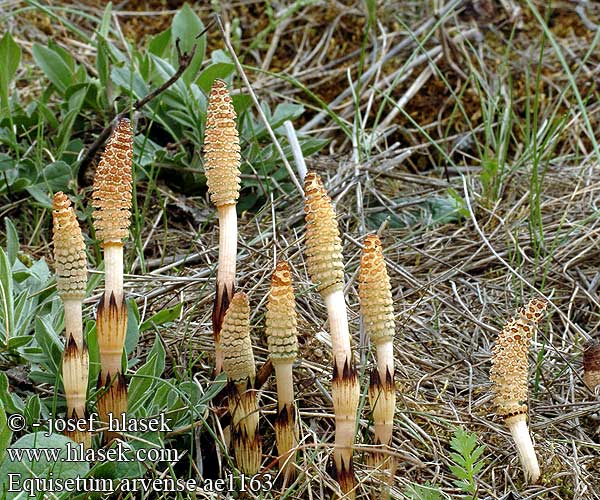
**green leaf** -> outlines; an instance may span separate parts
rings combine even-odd
[[[377,19],[377,4],[376,0],[367,0],[365,1],[366,5],[368,14],[368,26],[371,27],[374,25]]]
[[[150,41],[148,45],[148,52],[157,56],[161,58],[164,58],[170,43],[171,39],[171,28],[169,28],[164,31],[153,37]]]
[[[30,186],[26,187],[26,189],[33,199],[40,205],[45,208],[50,209],[52,208],[52,199],[48,195],[47,191],[38,185],[34,186]]]
[[[104,39],[100,39],[98,43],[96,62],[96,67],[101,87],[106,88],[109,82],[110,70],[110,53],[108,52],[107,43]]]
[[[473,461],[477,461],[483,453],[485,449],[485,445],[481,445],[478,447],[472,452],[471,457]]]
[[[234,72],[235,66],[232,62],[219,62],[210,65],[205,69],[201,73],[196,81],[196,83],[204,92],[208,94],[215,79],[226,79]]]
[[[13,266],[17,258],[20,246],[19,241],[18,234],[16,228],[11,219],[7,217],[5,220],[5,224],[7,244],[7,252],[6,252],[10,266]]]
[[[458,480],[452,482],[464,492],[469,494],[474,495],[477,490],[475,476],[484,466],[484,462],[478,459],[482,454],[485,447],[484,445],[477,447],[477,435],[462,428],[456,428],[453,437],[450,442],[451,448],[456,451],[450,453],[450,457],[454,464],[449,465],[449,469]]]
[[[168,408],[168,400],[172,389],[168,384],[163,384],[155,390],[151,402],[146,406],[149,408],[149,412],[152,414],[163,412]]]
[[[32,395],[27,401],[24,408],[23,413],[25,417],[27,425],[30,426],[35,423],[39,422],[41,414],[41,402],[38,395]]]
[[[62,154],[70,140],[72,135],[72,129],[76,119],[79,115],[87,93],[89,86],[88,84],[79,84],[71,86],[67,91],[66,96],[68,100],[69,111],[61,118],[60,126],[56,140],[57,156],[63,155]]]
[[[73,441],[59,434],[53,434],[46,438],[44,431],[25,435],[12,445],[7,451],[0,469],[0,491],[7,491],[9,482],[8,474],[18,474],[21,483],[27,479],[39,477],[50,477],[51,472],[54,478],[69,479],[79,477],[85,477],[89,470],[89,464],[85,462],[66,461],[67,455],[67,446],[74,446]],[[26,455],[25,450],[51,450],[48,454],[41,452],[35,457]],[[19,493],[8,493],[6,497],[7,500],[16,499]],[[46,489],[33,492],[37,495],[51,492]],[[23,457],[19,460],[16,450],[23,450]],[[11,449],[14,456],[11,461]],[[60,494],[60,490],[53,493]]]
[[[454,188],[448,188],[447,191],[448,195],[454,200],[455,209],[457,214],[464,218],[469,218],[470,214],[465,201],[458,193]]]
[[[0,342],[7,344],[15,329],[14,306],[12,267],[7,256],[2,248],[0,248],[0,332],[4,333],[0,338]]]
[[[449,465],[449,468],[455,477],[461,480],[464,480],[469,478],[469,474],[462,467],[458,465]]]
[[[227,377],[225,373],[220,373],[213,381],[210,385],[210,387],[204,394],[202,402],[206,401],[210,401],[224,388],[227,383]]]
[[[59,372],[62,356],[63,346],[55,331],[45,318],[37,317],[35,323],[35,337],[46,357],[45,364],[52,376],[56,376]]]
[[[137,345],[140,333],[139,320],[139,313],[137,309],[137,305],[133,299],[127,300],[127,307],[128,319],[125,344],[125,350],[127,354],[131,354]]]
[[[302,105],[291,103],[278,104],[273,115],[271,118],[270,124],[274,129],[282,125],[285,121],[290,120],[294,120],[298,118],[302,115],[304,111],[304,107]]]
[[[33,56],[35,61],[55,87],[63,94],[72,83],[72,70],[62,57],[58,53],[51,49],[34,43],[32,50]]]
[[[28,335],[23,336],[10,338],[8,344],[8,350],[12,352],[16,352],[20,348],[32,342],[32,337]]]
[[[183,304],[180,303],[175,306],[170,308],[165,308],[161,310],[155,314],[150,318],[142,323],[139,328],[141,333],[155,326],[161,325],[176,320],[180,316]]]
[[[114,84],[119,86],[128,92],[132,92],[133,96],[140,99],[149,93],[147,85],[141,77],[134,71],[133,71],[128,67],[114,67],[111,72],[111,78]]]
[[[7,426],[7,417],[2,400],[0,398],[0,463],[2,463],[7,447],[9,446],[12,438],[12,433],[11,429]]]
[[[8,413],[22,413],[22,409],[25,407],[21,399],[15,394],[11,394],[9,391],[9,384],[7,375],[3,372],[0,372],[0,402],[2,402],[4,407]]]
[[[5,113],[5,107],[7,111],[8,105],[9,86],[15,76],[17,70],[20,62],[21,54],[21,49],[14,41],[9,32],[6,32],[0,41],[0,119]]]
[[[133,450],[125,452],[125,455],[132,461],[126,462],[107,461],[101,462],[97,462],[91,470],[89,475],[95,478],[112,479],[116,482],[122,479],[129,478],[140,478],[144,476],[146,469],[143,463],[136,460],[135,459]],[[110,448],[114,448],[115,445]]]
[[[476,445],[477,438],[476,434],[469,432],[462,428],[457,428],[452,439],[450,443],[452,448],[459,453],[464,457],[468,457],[475,447]]]
[[[422,485],[414,484],[410,484],[405,491],[405,495],[412,500],[440,500],[448,497],[442,496],[442,492],[436,487],[431,486],[428,484]]]
[[[156,335],[154,345],[149,354],[146,363],[138,369],[131,379],[128,396],[129,400],[129,412],[135,414],[136,410],[152,395],[150,390],[155,384],[157,379],[162,375],[165,365],[165,351],[159,336]]]
[[[14,159],[9,155],[5,153],[0,153],[0,172],[2,172],[6,173],[15,168],[16,163]],[[7,129],[0,129],[1,130],[5,131]],[[1,176],[0,179],[4,180]]]
[[[176,69],[166,60],[151,54],[151,58],[155,72],[153,73],[161,83],[166,81],[176,73]],[[185,102],[187,91],[185,84],[180,78],[167,90],[167,93],[177,98],[182,102]]]
[[[476,487],[468,481],[466,480],[454,480],[453,483],[455,486],[464,492],[472,494],[476,491]]]
[[[86,324],[86,328],[87,334],[85,338],[88,346],[89,366],[89,380],[93,383],[97,380],[100,369],[100,358],[95,322],[89,320]]]
[[[206,45],[206,34],[198,39],[195,38],[204,30],[204,25],[200,19],[190,6],[186,3],[173,18],[171,29],[171,34],[173,42],[173,52],[172,59],[173,65],[178,65],[177,57],[175,47],[175,40],[180,39],[180,47],[182,52],[189,52],[195,44],[197,47],[196,52],[190,64],[181,77],[188,85],[194,80],[204,58]]]
[[[108,2],[104,10],[102,18],[100,25],[99,32],[100,36],[105,40],[108,35],[111,21],[112,13],[112,2]]]
[[[41,117],[43,117],[46,122],[48,127],[56,130],[59,126],[59,122],[56,115],[54,111],[49,108],[46,104],[42,102],[37,102],[37,108]]]
[[[253,103],[251,96],[246,94],[234,94],[232,97],[232,103],[236,112],[238,117],[245,112],[249,110]],[[253,135],[252,133],[248,135]]]
[[[38,183],[30,187],[36,187],[43,189],[52,193],[67,190],[69,182],[73,177],[73,173],[70,166],[65,161],[57,161],[47,165],[42,169],[41,178]]]

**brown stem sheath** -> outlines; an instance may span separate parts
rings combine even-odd
[[[279,458],[279,465],[282,478],[287,478],[288,482],[293,480],[296,476],[294,448],[298,445],[299,433],[298,423],[296,418],[295,409],[292,370],[292,363],[278,363],[274,365],[277,384],[278,406],[278,412],[274,423],[277,447]]]
[[[64,308],[65,338],[68,339],[72,336],[78,349],[82,348],[84,343],[83,336],[82,307],[82,301],[79,299],[66,298],[63,300]]]
[[[342,490],[347,496],[346,498],[355,498],[354,490],[356,483],[353,471],[353,446],[356,434],[356,416],[360,395],[360,389],[357,375],[352,360],[348,357],[341,366],[334,360],[332,387],[332,395],[336,426],[334,451],[333,455],[338,481]]]
[[[69,336],[65,350],[63,353],[63,383],[67,397],[67,414],[68,418],[84,418],[86,411],[88,372],[88,364],[89,366],[87,346],[80,348],[79,349],[73,337]]]
[[[393,340],[390,340],[376,344],[377,362],[378,369],[381,380],[385,380],[388,372],[390,373],[393,381],[394,375],[394,351]]]
[[[105,295],[101,298],[97,313],[97,326],[98,338],[102,340],[99,345],[102,378],[104,379],[108,376],[113,376],[118,373],[122,373],[122,356],[128,322],[126,305],[123,299],[118,304],[115,299],[113,294],[107,302]]]
[[[388,369],[384,378],[381,378],[379,370],[373,370],[371,373],[369,389],[369,397],[370,403],[373,413],[375,444],[390,445],[392,440],[394,416],[396,400],[395,393],[395,388],[393,380],[393,376]]]
[[[97,385],[97,390],[102,391],[97,402],[98,415],[100,420],[103,424],[109,424],[111,414],[114,419],[118,419],[127,412],[128,405],[126,380],[122,373],[118,372],[114,375],[106,374],[108,375],[99,374]],[[106,431],[103,437],[104,441],[108,443],[117,437],[121,437],[119,433],[115,432]]]
[[[63,355],[62,360],[62,366],[63,384],[65,391],[67,410],[67,419],[81,420],[86,418],[87,391],[89,374],[89,359],[87,345],[83,344],[79,348],[74,337],[69,335]],[[90,432],[84,431],[65,432],[66,436],[77,442],[83,443],[85,448],[91,447],[91,436]]]

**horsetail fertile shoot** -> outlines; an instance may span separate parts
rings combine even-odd
[[[89,367],[88,348],[83,336],[82,303],[86,292],[87,270],[84,240],[70,201],[62,192],[57,192],[53,200],[53,232],[54,254],[57,276],[57,288],[64,305],[65,345],[62,360],[62,371],[67,410],[66,415],[67,419],[86,419],[86,409]],[[91,445],[91,432],[73,431],[65,434],[75,441],[83,444],[88,449]]]
[[[127,311],[123,288],[123,240],[128,237],[131,214],[132,194],[132,175],[133,133],[130,121],[122,118],[118,123],[107,144],[96,171],[93,189],[94,225],[97,237],[102,243],[105,267],[105,290],[97,310],[97,331],[101,362],[101,370],[98,381],[98,388],[104,390],[97,403],[99,416],[102,422],[108,422],[110,413],[116,418],[127,411],[127,388],[122,369],[122,360],[127,324]],[[104,440],[110,440],[113,436],[107,433]]]
[[[335,212],[329,197],[318,174],[310,171],[305,178],[306,253],[308,271],[327,307],[334,359],[333,364],[332,395],[335,415],[336,429],[334,455],[334,464],[338,482],[346,498],[354,498],[355,478],[352,457],[356,423],[356,417],[360,391],[351,350],[351,342],[344,293],[344,267],[342,255],[342,246]]]
[[[236,293],[232,298],[223,320],[221,334],[223,358],[223,369],[227,375],[229,383],[228,398],[229,411],[232,419],[232,439],[236,463],[241,472],[249,475],[256,474],[259,470],[262,458],[262,447],[259,432],[259,415],[257,399],[257,393],[254,389],[256,370],[250,335],[248,297],[243,293]]]
[[[294,292],[292,285],[290,268],[287,262],[282,261],[277,263],[275,271],[273,272],[266,314],[266,332],[270,356],[275,370],[278,399],[278,410],[275,422],[275,430],[281,475],[291,480],[295,477],[295,452],[291,453],[298,443],[299,429],[295,410],[292,365],[296,359],[298,350],[297,327]]]
[[[236,115],[225,81],[215,80],[208,99],[204,144],[204,162],[208,188],[212,202],[217,207],[219,223],[219,253],[215,300],[213,308],[212,320],[215,345],[215,376],[221,372],[223,360],[220,344],[220,333],[225,313],[235,291],[236,258],[237,254],[237,220],[236,207],[240,189],[240,148],[238,132],[236,126]]]
[[[540,475],[540,469],[529,431],[527,421],[528,353],[533,330],[542,317],[547,306],[547,302],[537,299],[532,299],[526,307],[520,309],[518,315],[507,323],[501,332],[492,350],[492,365],[490,377],[494,387],[496,408],[498,415],[504,418],[515,442],[520,460],[524,470],[525,477],[528,482],[535,483]]]
[[[377,235],[369,235],[365,238],[364,246],[360,262],[359,283],[359,297],[364,327],[377,351],[377,369],[372,370],[370,379],[369,398],[373,415],[375,439],[376,445],[391,445],[396,400],[394,380],[394,363],[393,342],[395,330],[394,313],[390,282],[384,259],[380,240]],[[375,454],[377,465],[383,464],[385,457],[381,454]]]

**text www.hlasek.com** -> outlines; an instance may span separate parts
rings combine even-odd
[[[67,443],[66,449],[58,448],[10,448],[6,450],[10,461],[17,462],[27,461],[36,462],[43,460],[51,463],[60,462],[102,462],[106,461],[115,462],[143,462],[147,461],[154,462],[177,462],[180,458],[180,453],[173,449],[145,448],[133,450],[124,443],[120,442],[114,448],[106,449],[85,449],[82,444]],[[131,451],[135,452],[133,456],[126,455]]]

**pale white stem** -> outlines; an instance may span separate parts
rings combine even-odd
[[[237,246],[237,236],[238,232],[237,225],[237,221],[236,206],[232,204],[218,207],[219,229],[219,255],[217,277],[217,283],[234,283],[236,270]]]
[[[389,369],[391,375],[393,376],[394,372],[394,358],[393,343],[392,339],[385,341],[381,342],[376,345],[377,353],[377,357],[378,369],[382,383],[384,383],[386,379],[386,369]]]
[[[82,307],[82,300],[79,298],[63,298],[64,310],[65,336],[67,341],[68,341],[70,335],[72,335],[77,345],[78,349],[82,349],[83,343]]]
[[[349,464],[349,459],[352,455],[352,445],[353,445],[356,433],[356,418],[352,415],[336,416],[334,457],[337,464],[341,464],[341,458],[345,459],[347,467]]]
[[[303,182],[307,172],[307,169],[305,161],[295,130],[291,121],[287,119],[284,123],[284,126],[290,147],[291,147],[297,170],[300,178],[300,182]]]
[[[278,400],[278,408],[280,412],[284,406],[284,405],[294,403],[294,395],[292,371],[292,363],[274,363],[274,367],[276,376]]]
[[[526,480],[530,483],[536,483],[540,476],[540,470],[534,447],[531,438],[525,415],[519,415],[505,419],[506,423],[511,433],[516,446],[521,463],[523,467]]]
[[[288,477],[288,481],[296,476],[294,467],[295,459],[295,452],[291,454],[290,450],[294,449],[298,443],[298,435],[299,431],[298,422],[289,418],[290,413],[279,414],[287,406],[293,410],[294,406],[294,393],[292,373],[292,362],[289,361],[273,363],[276,376],[278,401],[278,418],[275,423],[275,430],[278,454],[280,455],[279,462],[280,469],[283,477]]]
[[[339,369],[343,369],[346,359],[352,362],[352,356],[350,342],[350,335],[349,331],[345,300],[343,290],[336,290],[323,297],[323,299],[327,307],[329,322],[332,345],[334,359]]]
[[[105,303],[107,306],[110,299],[111,293],[114,294],[116,304],[120,304],[123,298],[123,244],[119,243],[105,243],[104,248],[105,276]]]

